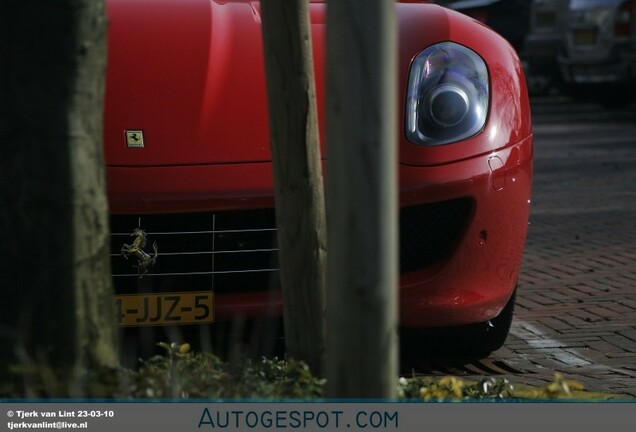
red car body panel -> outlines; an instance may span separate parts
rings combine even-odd
[[[195,0],[108,0],[109,46],[104,133],[109,202],[112,214],[159,214],[273,208],[273,186],[263,59],[258,2]],[[402,272],[400,279],[400,321],[403,326],[422,327],[456,325],[487,321],[498,315],[513,293],[521,264],[530,206],[533,146],[529,102],[522,68],[514,49],[502,38],[473,19],[435,5],[409,2],[397,4],[399,27],[399,106],[403,108],[411,61],[426,47],[449,40],[470,48],[484,59],[490,75],[490,108],[485,127],[477,135],[456,143],[429,147],[409,143],[402,128],[397,130],[399,146],[400,207],[405,210],[416,206],[463,200],[471,205],[466,220],[448,253],[432,264]],[[236,315],[257,316],[281,313],[280,295],[256,291],[216,295],[217,320],[226,319]],[[323,120],[324,94],[325,4],[312,1],[311,12],[319,110]],[[147,143],[144,148],[127,148],[125,130],[142,129]]]

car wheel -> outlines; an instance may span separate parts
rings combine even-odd
[[[516,299],[516,288],[510,299],[500,314],[495,318],[485,323],[479,324],[476,328],[476,332],[474,338],[474,345],[472,351],[476,354],[480,354],[487,355],[496,350],[502,347],[509,333],[512,322]]]
[[[620,109],[632,103],[636,100],[636,91],[628,85],[612,84],[590,84],[586,85],[580,84],[569,84],[561,88],[563,93],[575,101],[597,103],[601,104],[604,108],[613,109]]]
[[[602,106],[609,109],[620,109],[624,108],[634,102],[635,98],[634,91],[626,87],[624,88],[610,87],[607,91],[599,92],[599,96],[598,99]]]
[[[486,322],[462,326],[447,327],[431,329],[401,329],[401,352],[403,365],[416,363],[426,358],[451,358],[466,360],[472,360],[486,357],[490,354],[503,346],[511,327],[516,299],[516,288],[507,304],[498,316]]]
[[[576,102],[594,102],[596,98],[596,93],[593,88],[589,85],[576,84],[572,83],[562,83],[559,87],[561,93]]]

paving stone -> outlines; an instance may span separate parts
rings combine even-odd
[[[601,352],[605,356],[610,354],[608,353],[624,353],[623,347],[621,348],[604,340],[598,341],[589,341],[589,345],[591,349]]]
[[[629,329],[622,330],[618,332],[618,334],[626,338],[627,338],[636,343],[636,328],[627,328]]]

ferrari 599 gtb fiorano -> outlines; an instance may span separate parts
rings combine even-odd
[[[259,2],[244,0],[108,0],[109,33],[105,115],[105,153],[111,218],[112,266],[120,324],[143,338],[159,328],[171,332],[192,325],[204,333],[231,320],[281,316],[282,304],[279,286],[272,171]],[[471,18],[437,5],[411,1],[397,2],[400,117],[399,142],[400,324],[403,329],[456,328],[466,338],[453,338],[453,344],[465,351],[489,352],[501,346],[509,330],[529,216],[533,146],[529,102],[522,67],[514,48],[495,32]],[[324,119],[325,1],[310,1],[310,9],[319,114]]]

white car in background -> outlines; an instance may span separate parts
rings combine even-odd
[[[529,31],[526,36],[521,55],[524,61],[529,88],[531,94],[541,94],[547,92],[555,85],[559,85],[561,76],[557,58],[563,48],[562,37],[566,17],[568,10],[569,0],[535,0],[531,2]]]
[[[571,96],[578,97],[592,98],[606,105],[618,105],[631,101],[636,93],[633,88],[634,82],[633,63],[626,61],[626,56],[634,49],[631,39],[634,23],[634,0],[571,0],[564,28],[564,50],[558,59],[563,80]]]

